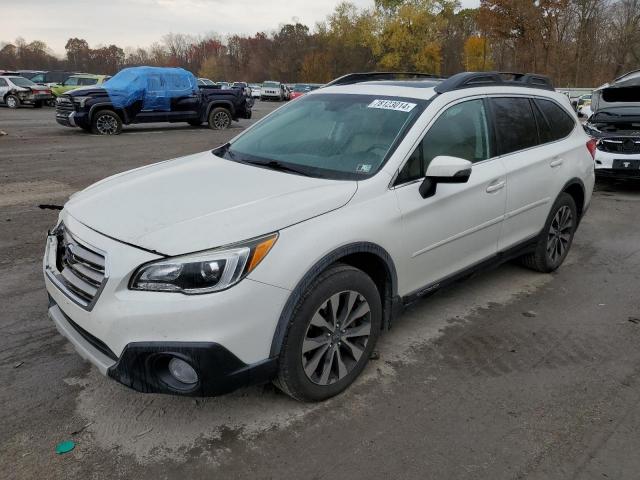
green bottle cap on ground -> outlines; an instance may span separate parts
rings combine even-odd
[[[75,448],[75,443],[72,441],[63,441],[56,446],[56,453],[58,454],[62,454],[67,453],[71,451]]]

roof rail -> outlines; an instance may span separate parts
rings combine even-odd
[[[410,72],[365,72],[361,73],[351,73],[335,79],[323,86],[347,85],[376,80],[394,80],[402,78],[409,79],[434,79],[439,80],[444,78],[433,74]]]
[[[444,93],[449,91],[475,87],[490,86],[515,86],[544,89],[549,90],[555,90],[549,77],[542,75],[528,73],[504,72],[497,72],[463,72],[454,75],[445,80],[433,89],[438,93]]]

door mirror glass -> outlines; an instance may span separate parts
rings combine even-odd
[[[461,158],[441,155],[435,157],[430,163],[425,174],[425,178],[419,188],[420,195],[424,198],[432,197],[435,194],[438,183],[465,183],[469,180],[472,170],[472,162]]]

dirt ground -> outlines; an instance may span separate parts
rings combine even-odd
[[[300,404],[269,386],[248,388],[223,397],[198,399],[136,393],[104,377],[82,360],[47,318],[41,261],[47,229],[54,224],[58,211],[38,208],[42,204],[62,205],[69,194],[111,174],[161,160],[206,150],[226,141],[251,122],[244,120],[223,132],[177,124],[127,127],[120,137],[100,137],[56,125],[52,109],[0,110],[0,174],[0,379],[0,477],[11,479],[199,478],[412,479],[638,479],[640,473],[640,183],[601,183],[565,264],[556,274],[541,275],[511,264],[483,273],[423,300],[409,309],[379,341],[379,359],[371,361],[362,378],[345,393],[322,404]],[[76,449],[65,455],[55,455],[55,444],[68,438],[76,441]],[[257,102],[256,119],[277,105]]]

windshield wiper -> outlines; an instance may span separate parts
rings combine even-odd
[[[280,171],[294,173],[304,176],[312,176],[302,169],[279,162],[281,161],[272,160],[265,162],[253,161],[249,161],[245,160],[244,162],[252,165],[261,166],[275,170]]]

